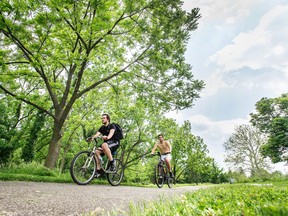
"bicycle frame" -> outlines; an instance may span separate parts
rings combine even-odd
[[[155,181],[156,185],[160,188],[162,188],[164,183],[167,183],[169,188],[173,187],[172,186],[173,180],[169,175],[169,171],[167,170],[167,166],[165,161],[161,159],[161,155],[160,152],[157,152],[157,154],[159,157],[159,161],[156,166],[155,169]]]
[[[102,164],[100,158],[96,158],[95,154],[98,147],[97,146],[98,142],[95,138],[94,140],[95,142],[92,151],[90,147],[90,149],[78,152],[73,159],[71,163],[70,169],[70,173],[73,180],[76,184],[83,185],[89,184],[94,178],[98,178],[100,175],[96,175],[95,176],[96,172],[101,175],[100,176],[105,174],[107,175],[107,179],[109,183],[113,186],[116,186],[120,184],[123,178],[124,172],[122,162],[118,159],[114,157],[115,165],[116,169],[112,171],[108,170],[108,164],[109,160],[106,161],[106,164]],[[97,160],[99,163],[99,168],[105,170],[102,174],[97,172]]]
[[[158,165],[159,167],[163,167],[163,169],[162,169],[164,173],[162,173],[163,176],[165,181],[166,181],[168,177],[168,173],[169,173],[167,169],[167,166],[165,161],[161,159],[161,155],[159,155],[159,160]]]

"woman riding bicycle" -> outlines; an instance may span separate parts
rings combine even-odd
[[[171,164],[170,162],[172,158],[171,153],[172,149],[170,144],[169,141],[164,140],[164,138],[163,134],[159,134],[158,137],[159,141],[157,141],[152,150],[151,155],[154,155],[157,148],[159,148],[160,154],[161,152],[161,160],[165,161],[167,167],[170,173],[170,177],[173,178],[174,178],[174,175],[171,168]]]

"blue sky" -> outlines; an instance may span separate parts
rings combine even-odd
[[[201,98],[196,101],[193,108],[178,112],[169,113],[169,117],[175,118],[180,123],[188,119],[192,124],[192,133],[203,138],[208,147],[210,156],[214,158],[220,167],[225,168],[223,144],[234,131],[235,125],[249,124],[249,113],[253,112],[256,102],[263,97],[273,98],[288,92],[288,0],[216,0],[184,0],[183,8],[189,11],[195,7],[199,7],[202,17],[199,21],[198,29],[192,33],[187,48],[186,61],[193,66],[194,78],[204,80],[206,87],[201,93]],[[288,168],[281,163],[274,167],[287,173]]]

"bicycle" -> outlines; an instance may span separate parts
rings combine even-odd
[[[108,182],[113,186],[119,185],[123,179],[124,173],[123,165],[121,160],[116,158],[116,151],[111,152],[113,156],[115,163],[115,170],[110,172],[108,164],[109,160],[105,163],[100,155],[100,159],[99,157],[100,170],[103,169],[104,173],[99,173],[100,175],[96,177],[97,165],[95,154],[97,148],[98,140],[96,137],[92,150],[85,150],[81,151],[76,154],[71,162],[70,169],[70,174],[74,182],[79,185],[86,185],[90,183],[94,178],[98,178],[106,174]],[[97,137],[100,138],[102,137]]]
[[[161,159],[161,155],[160,152],[157,152],[157,154],[159,157],[159,161],[155,167],[154,175],[155,179],[155,182],[158,187],[158,188],[162,188],[165,182],[169,186],[167,187],[172,188],[174,180],[174,179],[170,177],[170,174],[167,168],[165,161]],[[154,156],[156,155],[155,153]]]

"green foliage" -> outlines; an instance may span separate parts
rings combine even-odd
[[[255,215],[288,215],[288,198],[287,200],[288,190],[287,183],[282,184],[275,185],[269,184],[268,185],[262,184],[237,185],[227,186],[221,186],[205,189],[191,193],[187,193],[179,198],[169,199],[161,199],[160,202],[152,202],[135,205],[131,205],[130,212],[126,215],[150,215],[154,216],[167,215],[211,215]]]
[[[7,167],[1,167],[0,172],[0,180],[5,180],[9,181],[13,180],[24,181],[33,181],[38,182],[36,181],[55,182],[72,182],[72,180],[69,173],[63,174],[59,174],[58,170],[53,170],[53,171],[47,168],[42,165],[35,162],[31,162],[33,163],[23,163],[19,165],[15,165],[13,164]]]
[[[31,163],[23,163],[19,165],[15,166],[16,165],[10,165],[9,167],[3,168],[2,167],[1,172],[5,173],[18,174],[34,175],[41,176],[55,176],[55,172],[47,168],[42,165],[33,162]]]
[[[32,126],[29,132],[30,132],[28,137],[27,138],[22,151],[22,157],[24,160],[24,162],[32,162],[33,159],[35,154],[35,145],[38,137],[38,133],[42,130],[45,122],[45,116],[42,111],[38,111],[36,114],[36,117]]]
[[[268,143],[263,146],[262,145],[261,153],[265,156],[267,156],[271,158],[272,162],[276,163],[282,161],[288,161],[288,154],[287,156],[288,150],[287,152],[288,146],[288,117],[279,118],[281,117],[277,118],[274,118],[272,121],[269,138]]]
[[[275,98],[263,98],[256,103],[256,112],[251,114],[251,123],[257,127],[265,133],[267,133],[269,137],[268,143],[263,146],[261,152],[265,157],[269,157],[275,163],[282,161],[287,161],[288,135],[288,93],[280,95],[282,96]]]
[[[140,98],[145,108],[154,103],[155,107],[164,111],[192,107],[195,99],[199,98],[199,93],[204,86],[203,81],[193,79],[191,68],[185,61],[184,55],[190,32],[196,30],[200,16],[199,9],[194,7],[189,14],[182,9],[182,2],[178,0],[158,0],[124,1],[112,0],[91,2],[86,0],[72,1],[28,1],[2,0],[0,4],[0,29],[1,37],[0,62],[1,66],[0,87],[1,91],[45,113],[54,121],[45,163],[47,167],[54,168],[57,164],[61,146],[61,140],[66,122],[83,96],[93,91],[98,95],[111,96],[106,94],[110,90],[116,90],[123,85],[130,98]],[[33,152],[31,143],[24,148],[25,160],[30,161],[33,155],[28,156],[27,152]],[[102,98],[96,102],[105,104],[104,110],[109,109],[109,103]],[[135,102],[131,99],[128,103]]]
[[[17,111],[16,107],[18,106],[18,103],[12,102],[7,98],[0,98],[0,165],[8,163],[9,160],[13,152],[16,148],[16,147],[13,143],[13,136],[17,135],[16,124],[17,126]]]
[[[151,179],[152,181],[153,176],[151,176],[154,173],[152,172],[151,171],[149,176],[149,172],[146,170],[150,168],[140,163],[138,163],[138,164],[134,166],[129,168],[130,169],[125,170],[125,182],[132,183],[137,183],[140,185],[148,185],[152,183]]]

